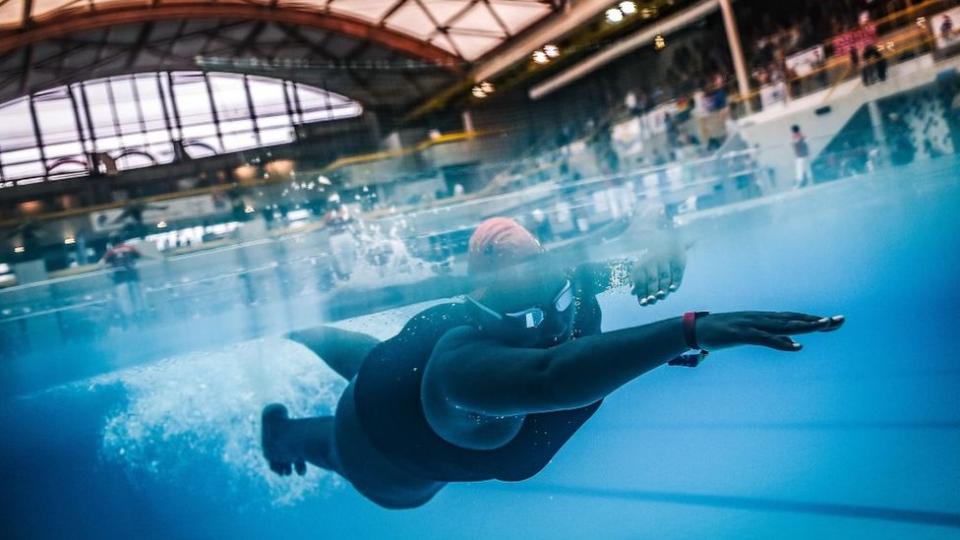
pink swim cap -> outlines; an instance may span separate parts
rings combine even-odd
[[[472,234],[469,241],[468,264],[468,273],[475,276],[525,261],[543,252],[540,242],[526,229],[513,219],[501,217],[495,217],[483,221]]]

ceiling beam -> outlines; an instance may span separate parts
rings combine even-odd
[[[552,92],[578,79],[620,57],[638,48],[650,45],[656,35],[668,34],[685,27],[709,15],[719,9],[719,0],[701,0],[700,2],[677,12],[664,19],[642,28],[637,32],[590,56],[550,78],[535,85],[529,91],[529,97],[534,100],[539,99]]]
[[[531,52],[548,43],[554,42],[564,35],[576,29],[603,11],[607,9],[614,3],[609,0],[581,0],[563,12],[562,16],[554,15],[550,18],[542,22],[529,32],[525,32],[504,48],[488,59],[479,64],[473,71],[472,76],[475,81],[490,80],[501,72],[513,66],[516,62],[528,59]]]
[[[60,16],[17,32],[0,36],[0,54],[34,43],[75,33],[126,24],[184,19],[242,19],[280,23],[328,30],[362,40],[367,40],[415,58],[431,62],[455,72],[460,70],[460,58],[436,46],[396,31],[333,12],[320,12],[291,8],[266,8],[262,6],[227,4],[194,1],[181,3],[161,4],[151,7],[125,5],[112,7],[108,4],[93,12]]]

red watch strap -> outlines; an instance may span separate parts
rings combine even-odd
[[[702,311],[697,312],[691,311],[683,314],[682,321],[685,341],[688,347],[692,349],[701,350],[696,337],[696,319],[709,313],[708,312]]]

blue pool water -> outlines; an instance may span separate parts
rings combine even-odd
[[[695,241],[683,287],[665,302],[643,309],[623,290],[602,296],[606,329],[652,321],[688,310],[780,309],[847,316],[847,325],[835,334],[804,336],[805,350],[796,354],[744,348],[717,353],[698,369],[661,368],[618,390],[542,474],[527,482],[451,485],[422,509],[388,512],[366,501],[341,480],[313,468],[305,478],[273,477],[258,454],[258,413],[266,402],[283,401],[298,415],[328,413],[344,384],[304,348],[272,336],[152,361],[99,376],[6,400],[0,410],[0,529],[4,538],[469,538],[960,538],[960,367],[955,350],[955,329],[960,311],[960,225],[960,181],[956,161],[942,160],[869,177],[856,178],[689,218],[682,228]],[[397,330],[416,306],[342,323],[384,337]],[[597,248],[596,256],[616,253],[635,238]],[[96,357],[80,357],[75,362],[101,363]]]

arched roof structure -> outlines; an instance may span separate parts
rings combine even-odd
[[[405,108],[430,96],[462,75],[470,65],[559,9],[560,0],[0,0],[0,102],[42,89],[90,78],[140,72],[205,68],[203,61],[226,61],[212,68],[282,77],[316,85],[350,97],[372,107]]]

